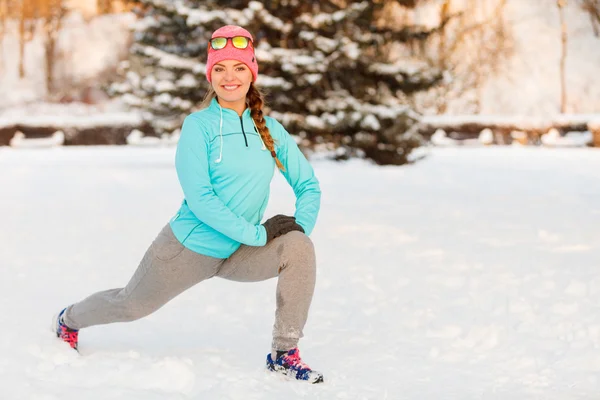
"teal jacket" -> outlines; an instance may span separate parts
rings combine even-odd
[[[243,244],[251,246],[262,246],[266,244],[266,231],[261,222],[269,199],[270,185],[276,167],[275,161],[256,130],[250,111],[246,109],[240,117],[233,109],[222,108],[214,98],[209,107],[189,115],[185,118],[177,148],[175,161],[178,178],[184,194],[184,200],[178,212],[169,223],[176,237],[186,248],[201,254],[218,258],[227,258]],[[284,175],[296,195],[295,216],[297,223],[302,226],[307,236],[313,230],[320,206],[320,187],[313,170],[294,140],[280,123],[273,118],[265,117],[267,126],[274,140],[276,153],[285,168]]]

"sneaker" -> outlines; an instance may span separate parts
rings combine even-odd
[[[277,359],[273,361],[271,353],[267,355],[266,365],[269,370],[300,380],[307,381],[311,383],[320,383],[324,381],[322,374],[313,370],[301,360],[298,348],[295,348],[283,353],[278,352]]]
[[[63,319],[63,315],[66,309],[65,307],[58,315],[54,320],[54,325],[53,327],[57,337],[70,345],[72,349],[78,350],[78,330],[71,329],[64,323]]]

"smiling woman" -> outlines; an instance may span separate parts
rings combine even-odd
[[[215,64],[210,72],[212,88],[219,99],[219,104],[223,107],[232,109],[241,115],[246,107],[246,96],[249,90],[253,80],[253,76],[251,71],[246,65],[235,60],[224,60]]]
[[[309,236],[315,225],[320,206],[320,186],[312,168],[292,138],[279,122],[263,114],[263,96],[253,83],[257,80],[258,67],[250,32],[238,26],[225,26],[214,32],[209,45],[206,76],[212,88],[205,101],[205,107],[185,118],[177,148],[175,164],[184,199],[175,215],[150,246],[129,283],[123,288],[99,292],[62,310],[55,320],[56,335],[77,350],[79,329],[95,325],[136,320],[156,311],[174,297],[203,280],[216,276],[239,282],[253,282],[278,277],[276,296],[277,305],[271,350],[266,360],[268,370],[313,383],[323,382],[323,375],[307,366],[301,359],[297,345],[302,336],[315,286],[316,264],[314,248]],[[261,223],[269,198],[271,181],[276,167],[282,172],[296,195],[294,216],[276,215]]]

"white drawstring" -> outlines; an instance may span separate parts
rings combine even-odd
[[[220,151],[219,158],[214,162],[219,163],[222,161],[223,147],[222,124],[223,125],[222,107],[219,104],[220,114],[220,129],[219,133],[220,137]]]
[[[217,163],[221,163],[222,159],[223,149],[223,135],[222,135],[223,117],[222,108],[219,103],[220,115],[220,129],[219,133],[220,137],[220,149],[219,158],[214,162]],[[260,140],[262,144],[262,150],[263,150],[267,149],[259,130],[253,118],[251,118],[252,120]]]

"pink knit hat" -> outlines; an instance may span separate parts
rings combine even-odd
[[[215,50],[208,44],[208,55],[206,67],[206,76],[208,81],[211,82],[211,71],[214,65],[219,62],[225,60],[236,60],[246,64],[251,71],[255,82],[257,80],[258,66],[254,52],[253,44],[251,43],[246,49],[239,49],[234,47],[230,40],[228,40],[226,45],[223,49]],[[233,25],[227,25],[218,29],[212,34],[211,38],[222,37],[229,38],[237,36],[243,36],[252,39],[252,35],[245,29],[241,27]]]

